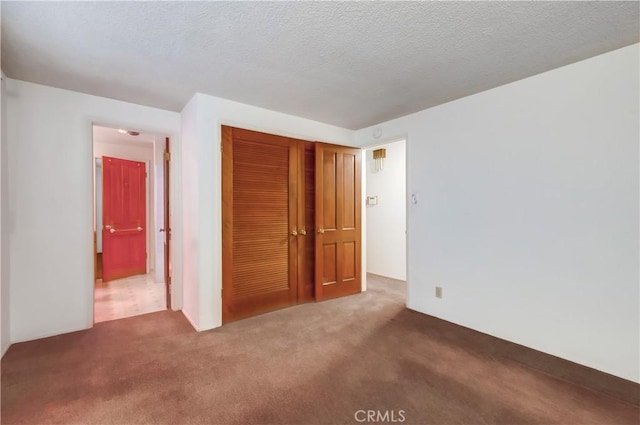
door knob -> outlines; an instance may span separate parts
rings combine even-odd
[[[292,229],[291,235],[296,236],[298,235],[298,233],[296,229],[294,229],[293,231]]]
[[[318,233],[320,234],[324,234],[325,231],[322,227],[318,229]]]
[[[110,227],[109,229],[110,233],[115,233],[116,230],[114,228]]]
[[[143,230],[143,228],[139,226],[138,226],[136,230],[138,231],[138,232]]]
[[[306,230],[305,229],[301,229],[300,231],[300,235],[304,235],[303,236],[307,234]]]

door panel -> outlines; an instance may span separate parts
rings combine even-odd
[[[297,240],[297,206],[298,151],[296,142],[291,139],[223,126],[223,322],[229,321],[296,304],[298,295]]]
[[[336,182],[338,170],[337,157],[336,152],[323,152],[321,160],[321,167],[322,181],[322,191],[318,192],[322,195],[322,215],[323,219],[322,223],[325,231],[335,231],[337,228],[337,191]]]
[[[355,173],[356,161],[355,155],[345,154],[343,152],[342,160],[343,158],[343,179],[342,214],[342,228],[347,229],[352,229],[356,227],[355,194],[356,178],[357,178]]]
[[[361,292],[361,189],[360,180],[361,154],[359,149],[320,143],[316,143],[316,263],[315,292],[316,300],[332,298]]]
[[[145,163],[103,156],[103,281],[107,281],[134,275],[146,273],[146,178]]]
[[[356,253],[356,245],[354,241],[351,241],[343,243],[343,281],[345,282],[356,278],[356,266],[357,262]]]
[[[337,256],[337,244],[333,243],[324,243],[322,248],[323,250],[323,270],[322,281],[323,285],[329,285],[337,283],[337,263],[338,265]]]

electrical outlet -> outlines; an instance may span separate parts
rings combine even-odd
[[[442,287],[436,286],[435,289],[435,296],[438,298],[442,298]]]

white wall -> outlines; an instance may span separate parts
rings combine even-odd
[[[135,128],[141,131],[167,134],[177,140],[181,116],[177,113],[49,87],[8,79],[7,89],[8,153],[11,160],[8,164],[10,210],[9,259],[9,279],[11,295],[11,342],[17,342],[91,327],[93,323],[93,284],[94,262],[93,258],[92,145],[92,123],[118,128]]]
[[[366,196],[378,196],[378,205],[365,205],[366,217],[366,232],[367,272],[402,280],[406,280],[406,171],[405,140],[375,147],[387,150],[383,169],[376,171],[372,148],[368,150],[363,154],[366,170]]]
[[[9,273],[9,234],[10,230],[8,218],[9,218],[9,201],[8,196],[9,190],[8,181],[7,121],[6,120],[6,77],[2,74],[0,96],[0,249],[0,306],[1,310],[0,315],[1,340],[0,347],[0,355],[3,355],[10,346],[10,296]]]
[[[205,124],[203,118],[199,117],[202,109],[199,105],[200,96],[194,95],[182,111],[181,132],[182,177],[181,186],[181,215],[182,237],[181,242],[183,253],[183,269],[182,273],[183,289],[183,313],[192,324],[196,330],[201,330],[201,323],[199,301],[200,289],[205,283],[199,281],[199,262],[201,257],[198,250],[200,241],[199,232],[199,196],[200,190],[198,177],[199,161],[198,144],[216,143],[213,139],[206,140],[201,131]],[[216,179],[207,185],[211,192],[216,185]],[[216,299],[210,298],[210,305],[216,305]],[[203,259],[203,261],[215,261],[213,254],[210,259]]]
[[[374,144],[373,131],[377,128],[387,140],[407,136],[408,164],[408,192],[417,194],[418,205],[410,205],[408,217],[408,304],[410,308],[637,382],[639,381],[639,209],[639,124],[638,45],[634,45],[360,131],[356,134],[359,145]],[[434,286],[443,286],[443,299],[434,298]]]
[[[101,158],[106,156],[119,158],[146,163],[147,178],[146,183],[147,224],[146,228],[147,262],[147,266],[148,272],[155,267],[155,260],[156,254],[155,245],[157,233],[156,229],[157,225],[155,215],[156,194],[155,187],[160,184],[155,182],[154,163],[155,159],[154,154],[154,148],[153,144],[134,144],[110,143],[106,141],[97,141],[94,131],[94,150],[93,154],[95,158]],[[95,210],[96,218],[94,223],[97,237],[98,247],[101,247],[102,234],[101,229],[97,226],[98,216],[102,213]]]
[[[163,137],[158,137],[153,145],[153,169],[148,174],[152,177],[154,192],[154,205],[153,218],[154,216],[153,238],[154,242],[153,249],[155,253],[154,257],[154,279],[156,283],[165,283],[164,270],[164,248],[165,234],[159,231],[164,228],[164,157],[165,141]]]
[[[135,161],[154,161],[154,149],[152,144],[138,145],[127,145],[118,143],[96,142],[94,146],[94,156],[97,158],[104,156],[113,156],[117,155],[118,158],[129,159]]]
[[[285,114],[201,94],[196,94],[182,111],[182,162],[184,169],[183,191],[184,237],[184,312],[198,330],[202,330],[220,326],[222,314],[221,293],[221,157],[220,151],[221,135],[221,124],[314,141],[322,141],[345,145],[353,145],[355,132],[349,130]]]

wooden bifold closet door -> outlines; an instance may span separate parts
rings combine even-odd
[[[354,294],[361,291],[361,153],[359,149],[320,143],[315,144],[316,167],[316,223],[318,227],[318,234],[316,240],[315,300],[320,300]]]
[[[318,182],[318,146],[322,146],[321,155],[329,157],[333,145],[322,144],[247,130],[222,126],[222,163],[223,323],[308,301],[358,292],[360,287],[359,254],[359,195],[359,150],[357,158],[341,152],[337,153],[334,172],[335,179],[347,177],[348,183],[334,186]],[[321,211],[316,208],[319,198],[322,205],[326,205],[325,199],[333,199],[336,210],[327,222],[323,217],[328,207]],[[329,278],[315,266],[318,259],[325,265],[322,269],[331,271]],[[336,246],[335,255],[328,257],[329,243]],[[321,283],[321,297],[317,299],[318,275]],[[322,177],[330,174],[328,166],[323,165]],[[334,230],[329,224],[332,219],[337,225]],[[322,248],[322,254],[318,256],[318,243]],[[346,272],[336,268],[347,266]],[[339,171],[346,164],[347,172]],[[354,284],[351,280],[357,280],[357,292]],[[332,281],[330,276],[340,276]]]

